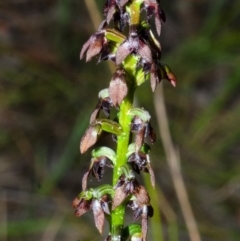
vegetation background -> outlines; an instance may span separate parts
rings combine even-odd
[[[81,179],[89,164],[90,154],[79,155],[79,142],[88,124],[89,117],[97,102],[98,91],[108,86],[111,75],[107,63],[96,64],[96,60],[88,63],[79,60],[79,52],[83,44],[95,30],[84,0],[0,0],[0,240],[5,241],[50,241],[103,240],[96,231],[91,213],[85,214],[81,219],[74,217],[71,203],[73,199],[81,190]],[[161,37],[163,52],[162,61],[170,65],[178,79],[177,88],[172,88],[168,82],[164,83],[164,92],[169,124],[174,145],[178,148],[181,159],[181,170],[195,218],[203,241],[240,241],[240,76],[240,0],[234,0],[177,0],[168,1],[162,0],[161,5],[167,14],[167,21],[163,26]],[[161,223],[155,223],[155,229],[163,228],[164,241],[190,240],[171,176],[161,138],[158,133],[158,142],[153,146],[151,156],[157,178]],[[152,113],[153,125],[158,131],[159,119],[155,113],[159,106],[151,92],[149,82],[137,90],[138,104]],[[105,1],[96,1],[100,12]]]

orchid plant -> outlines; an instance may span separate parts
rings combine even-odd
[[[153,210],[148,192],[145,187],[138,182],[136,175],[145,172],[149,173],[152,185],[155,186],[155,179],[150,160],[150,145],[156,141],[156,134],[151,124],[151,116],[144,108],[133,107],[134,93],[137,87],[149,79],[151,88],[153,92],[162,79],[167,79],[174,87],[176,83],[176,78],[168,66],[160,62],[161,56],[161,46],[157,38],[160,34],[162,22],[165,22],[165,14],[157,0],[106,0],[103,13],[105,18],[96,31],[83,46],[80,55],[81,60],[86,55],[86,61],[90,61],[94,56],[98,56],[98,62],[105,60],[115,62],[116,70],[111,79],[108,88],[101,90],[98,95],[99,100],[90,118],[90,124],[80,142],[80,152],[84,153],[95,144],[104,133],[111,134],[116,144],[115,150],[105,146],[93,148],[89,169],[84,175],[82,181],[82,192],[74,199],[73,204],[76,216],[80,216],[92,209],[96,228],[102,234],[105,220],[109,222],[109,234],[104,240],[109,241],[120,241],[127,240],[146,241],[148,226],[148,218],[153,216]],[[113,172],[112,184],[104,184],[96,188],[88,188],[88,182],[89,174],[99,181],[103,178],[104,168],[111,168]],[[126,208],[132,209],[134,222],[126,225],[124,219]],[[117,109],[117,115],[112,118],[111,113],[112,108]],[[153,17],[155,24],[154,30],[150,24]],[[136,219],[140,219],[141,223],[136,223]]]

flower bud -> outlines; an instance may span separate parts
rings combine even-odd
[[[110,83],[109,89],[109,93],[110,99],[111,99],[114,106],[120,106],[123,100],[126,96],[128,92],[128,88],[125,75],[126,75],[125,71],[122,69],[118,69],[114,75],[113,76]]]

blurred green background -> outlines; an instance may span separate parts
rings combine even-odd
[[[95,30],[87,9],[83,0],[0,0],[0,240],[7,241],[99,240],[103,240],[94,227],[92,213],[87,213],[81,218],[76,218],[71,207],[72,200],[81,190],[81,179],[89,164],[90,153],[79,155],[79,142],[88,124],[89,117],[98,100],[97,95],[100,90],[107,87],[111,76],[107,63],[96,64],[96,59],[87,64],[79,59],[79,52],[83,44]],[[170,1],[162,0],[161,4],[167,16],[167,21],[163,26],[162,33],[160,38],[163,50],[162,62],[167,63],[178,77],[177,88],[172,88],[168,82],[164,83],[165,100],[173,142],[180,150],[182,172],[198,227],[203,241],[240,241],[240,93],[240,0],[177,0]],[[152,160],[157,176],[157,183],[172,210],[176,216],[175,224],[178,228],[177,240],[189,240],[188,234],[173,186],[161,140],[158,133],[158,141],[152,149]],[[152,113],[153,127],[158,128],[150,86],[147,82],[137,90],[138,103]],[[162,223],[165,239],[172,241],[165,231],[169,228],[168,217],[162,216]],[[96,1],[100,11],[105,1]],[[103,139],[103,143],[110,142]]]

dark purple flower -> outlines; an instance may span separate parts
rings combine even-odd
[[[116,71],[113,75],[113,76],[110,82],[109,89],[109,96],[114,106],[120,106],[123,100],[126,96],[128,92],[128,88],[126,80],[126,73],[124,69],[120,68],[116,70]]]
[[[158,56],[158,55],[154,57],[152,62],[150,63],[145,61],[141,59],[139,63],[142,67],[144,72],[145,72],[145,76],[147,76],[147,74],[150,74],[150,83],[152,91],[154,92],[158,84],[164,79],[168,80],[175,88],[177,81],[177,80],[175,76],[168,66],[160,63]]]
[[[122,170],[123,174],[120,177],[115,187],[115,192],[112,203],[112,209],[114,209],[118,206],[131,194],[133,194],[136,189],[138,189],[139,185],[136,179],[134,174],[129,165],[124,165],[123,167],[122,165]]]
[[[79,217],[81,216],[88,211],[91,210],[93,211],[95,225],[100,233],[102,233],[104,224],[105,216],[104,214],[110,214],[109,205],[110,200],[110,196],[105,192],[104,194],[101,194],[101,190],[95,189],[90,189],[89,191],[85,191],[80,194],[80,196],[74,199],[72,205],[75,210],[75,215]],[[103,188],[102,192],[105,189]],[[107,189],[108,187],[104,188]]]
[[[109,118],[110,114],[110,110],[113,105],[113,104],[109,96],[109,95],[105,96],[99,96],[99,100],[98,103],[95,108],[91,115],[90,120],[90,124],[94,122],[99,117],[99,113],[101,109],[102,110],[106,117]]]
[[[144,8],[145,9],[147,14],[147,18],[149,19],[154,15],[155,20],[155,24],[158,35],[160,35],[161,31],[161,21],[165,22],[166,21],[166,17],[164,12],[161,8],[159,4],[156,0],[143,0],[143,4]]]
[[[128,55],[132,53],[133,54],[139,55],[142,59],[148,63],[151,63],[152,61],[152,54],[150,48],[145,42],[143,39],[139,38],[138,34],[136,30],[132,30],[128,39],[125,40],[118,48],[116,54],[116,63],[117,65],[121,64]]]
[[[104,15],[106,18],[107,23],[109,23],[113,17],[113,15],[117,12],[122,12],[122,7],[130,0],[107,0],[104,6],[104,10],[103,11]],[[122,16],[118,19],[120,20]]]
[[[154,129],[152,127],[150,123],[151,122],[144,122],[139,116],[135,116],[132,121],[131,126],[131,131],[136,133],[136,134],[135,138],[136,150],[139,150],[143,144],[144,143],[144,139],[147,137],[149,138],[151,143],[153,144],[156,140],[156,133]]]
[[[99,54],[103,49],[104,48],[106,48],[107,42],[107,40],[105,36],[105,32],[104,28],[106,24],[106,21],[103,21],[99,27],[98,31],[90,37],[86,43],[84,44],[80,53],[80,58],[81,60],[86,52],[86,60],[87,62],[91,60],[92,58],[93,57]]]
[[[111,160],[105,156],[100,156],[96,158],[92,158],[91,164],[88,171],[85,173],[82,179],[82,189],[85,190],[86,190],[87,186],[87,180],[90,173],[91,173],[93,177],[95,177],[99,182],[102,178],[104,173],[104,168],[107,167],[112,168],[113,166],[113,164]]]
[[[80,152],[82,153],[86,152],[89,148],[95,144],[100,136],[101,132],[102,134],[102,129],[100,124],[95,122],[93,122],[88,128],[82,138],[80,142]]]
[[[141,217],[142,221],[142,228],[143,240],[145,240],[147,235],[148,227],[148,217],[152,217],[153,215],[153,209],[151,205],[150,204],[150,199],[149,195],[147,191],[143,186],[139,186],[137,190],[136,188],[133,193],[134,197],[128,202],[127,206],[131,208],[134,212],[133,213],[133,219],[136,220]]]

